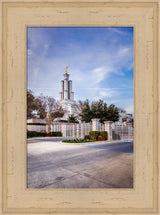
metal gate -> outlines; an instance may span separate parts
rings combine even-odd
[[[120,123],[122,124],[118,123],[112,123],[111,128],[112,136],[112,140],[133,140],[133,135],[134,131],[132,123],[125,123],[127,124]]]

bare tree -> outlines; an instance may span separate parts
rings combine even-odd
[[[41,118],[45,118],[46,119],[47,127],[47,132],[50,133],[51,129],[51,124],[54,119],[58,117],[62,117],[64,114],[64,112],[60,106],[59,108],[59,106],[54,98],[48,96],[44,96],[42,93],[37,99],[38,112]]]

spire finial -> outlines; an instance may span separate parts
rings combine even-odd
[[[67,74],[68,65],[67,67],[66,65],[65,72]]]

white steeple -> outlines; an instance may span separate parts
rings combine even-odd
[[[66,70],[64,76],[64,80],[61,81],[61,89],[60,96],[60,100],[74,100],[74,92],[72,92],[72,82],[73,81],[69,80],[69,74],[67,72],[67,68],[69,67],[66,67]]]
[[[64,80],[61,81],[61,88],[59,104],[63,109],[65,112],[64,116],[62,117],[64,118],[58,118],[62,120],[67,120],[69,116],[73,114],[73,115],[78,116],[80,112],[80,111],[77,106],[76,103],[76,101],[74,99],[74,92],[72,92],[72,80],[69,80],[69,75],[67,71],[68,67],[66,67],[64,76]]]

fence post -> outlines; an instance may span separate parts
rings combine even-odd
[[[81,128],[81,137],[85,136],[84,135],[83,124],[83,123],[80,124]]]
[[[53,132],[53,124],[51,124],[51,132]]]
[[[62,136],[65,137],[67,136],[67,133],[66,124],[62,124]]]
[[[79,124],[77,122],[76,127],[76,136],[78,139],[79,135]]]
[[[75,137],[75,127],[73,123],[72,126],[72,137]]]
[[[111,127],[112,121],[104,121],[105,125],[105,131],[107,131],[108,135],[108,140],[111,141],[112,141],[112,128]]]
[[[92,119],[92,131],[98,131],[99,129],[99,119]]]

